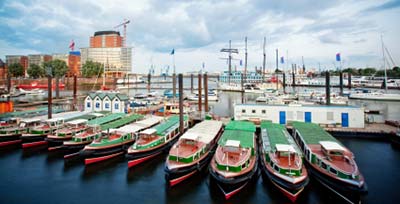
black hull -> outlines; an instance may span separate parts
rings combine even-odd
[[[63,142],[66,141],[71,140],[71,138],[56,138],[58,139],[54,138],[46,138],[44,139],[48,142],[48,146],[50,147],[59,146],[63,145]]]
[[[210,179],[211,179],[216,182],[216,183],[223,192],[225,194],[225,198],[228,199],[234,194],[238,192],[240,190],[252,180],[258,177],[258,154],[256,154],[256,158],[255,164],[252,170],[245,174],[232,178],[226,178],[219,174],[213,170],[212,166],[209,166],[209,171],[211,176]]]
[[[294,184],[284,180],[284,179],[281,178],[276,176],[267,169],[264,162],[263,162],[259,165],[261,165],[261,169],[263,177],[263,180],[267,179],[272,182],[284,189],[292,194],[295,194],[303,189],[309,183],[309,179],[308,177],[301,182]]]
[[[400,147],[400,136],[399,136],[395,134],[391,134],[390,137],[391,143],[395,146]]]
[[[107,148],[97,149],[93,149],[87,150],[83,149],[79,151],[79,156],[82,158],[93,158],[105,156],[121,152],[128,150],[126,149],[135,141],[131,141],[133,142],[130,142]]]
[[[317,180],[323,185],[341,197],[345,199],[350,200],[354,202],[358,202],[361,198],[362,196],[367,194],[368,192],[366,183],[364,183],[364,185],[360,187],[348,184],[343,182],[339,180],[334,179],[320,172],[313,167],[309,164],[308,163],[306,164],[308,172],[313,175],[313,177]]]
[[[124,156],[129,160],[134,160],[150,156],[159,154],[163,152],[168,152],[171,146],[178,140],[179,136],[180,135],[176,136],[176,137],[160,147],[153,149],[149,151],[138,152],[132,153],[128,153]]]
[[[70,145],[62,145],[61,149],[65,150],[76,151],[82,150],[85,146],[91,143],[92,142],[89,142],[84,144]]]
[[[23,144],[28,143],[43,141],[45,141],[46,135],[36,135],[34,136],[22,136],[20,137],[22,141]]]
[[[165,178],[167,182],[183,177],[190,174],[195,171],[196,173],[201,172],[207,169],[206,167],[207,167],[211,160],[214,152],[209,152],[209,154],[200,161],[198,163],[194,163],[193,165],[175,169],[172,170],[167,167],[167,165],[166,164],[164,170],[165,172]]]
[[[20,138],[21,134],[14,134],[16,135],[1,136],[0,137],[0,143],[3,142],[8,142],[13,141],[20,140]]]

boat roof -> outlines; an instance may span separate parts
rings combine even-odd
[[[150,117],[140,121],[135,122],[135,124],[145,127],[149,127],[154,125],[158,123],[164,119],[163,117],[157,116],[152,116]]]
[[[164,122],[156,126],[155,128],[157,132],[157,135],[163,136],[165,131],[166,131],[173,126],[179,123],[179,116],[171,116]],[[188,117],[186,116],[184,116],[184,120],[188,120]]]
[[[104,130],[108,129],[113,128],[121,127],[127,124],[129,124],[144,117],[143,115],[137,114],[133,114],[125,117],[122,117],[118,119],[114,120],[103,125],[101,125],[101,129]],[[102,118],[104,118],[103,116]]]
[[[321,141],[319,142],[321,146],[325,149],[329,151],[335,150],[340,151],[345,151],[345,150],[341,145],[336,142],[328,141]]]
[[[105,114],[97,113],[89,113],[89,114],[94,116],[99,117],[103,116]]]
[[[306,144],[321,144],[318,142],[323,141],[330,141],[338,143],[341,143],[337,140],[327,132],[321,127],[318,124],[293,121],[293,126],[300,134]]]
[[[236,140],[227,140],[225,144],[225,146],[238,147],[240,147],[240,141]]]
[[[38,122],[41,121],[40,118],[24,118],[26,119],[22,119],[21,122],[30,123],[34,122]]]
[[[288,134],[286,129],[285,126],[284,126],[280,124],[276,124],[269,121],[262,121],[261,124],[261,128],[262,130],[265,129],[267,134],[266,135],[262,134],[262,138],[264,142],[265,141],[264,137],[268,137],[269,142],[271,147],[273,148],[276,147],[276,144],[289,144],[289,142],[285,134]]]
[[[126,113],[113,113],[108,115],[107,115],[103,117],[96,118],[88,122],[91,125],[96,124],[101,125],[109,122],[120,118],[126,115],[124,114]]]
[[[226,146],[227,141],[230,140],[235,140],[240,141],[240,145],[245,148],[254,148],[254,140],[255,126],[253,123],[246,121],[231,121],[226,125],[225,130],[222,136],[218,142],[218,144],[222,146]]]
[[[136,124],[135,123],[133,124],[129,124],[122,127],[118,128],[119,131],[124,132],[131,133],[135,133],[143,129],[144,129],[144,127]]]
[[[210,120],[206,120],[196,124],[196,125],[181,136],[182,139],[187,139],[196,140],[202,142],[206,144],[210,143],[216,136],[222,127],[223,123],[220,121]]]
[[[276,144],[275,146],[277,151],[282,152],[296,152],[293,146],[292,145],[284,144]]]
[[[78,119],[71,121],[67,122],[67,124],[74,125],[82,124],[83,123],[87,123],[88,120],[84,119]]]
[[[157,132],[157,130],[153,128],[149,128],[149,129],[144,130],[139,133],[144,134],[151,135]]]
[[[56,122],[64,120],[64,118],[53,118],[46,120],[46,122]]]

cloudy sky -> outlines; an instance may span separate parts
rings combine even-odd
[[[130,19],[127,29],[127,45],[133,47],[133,72],[146,73],[152,63],[156,68],[156,73],[172,63],[171,49],[175,49],[176,72],[200,70],[204,61],[206,71],[220,71],[227,69],[226,54],[220,52],[220,48],[227,48],[231,39],[233,48],[239,48],[239,54],[234,56],[236,69],[243,69],[238,60],[244,60],[244,38],[248,36],[248,68],[253,69],[262,65],[263,40],[266,36],[267,66],[270,70],[275,68],[275,49],[279,49],[279,56],[285,56],[286,64],[280,65],[281,69],[292,63],[301,64],[303,55],[306,68],[334,69],[335,65],[335,54],[341,52],[343,67],[364,67],[369,66],[382,68],[382,53],[381,36],[395,63],[400,63],[400,27],[398,22],[400,15],[400,0],[331,0],[327,1],[303,0],[212,0],[206,1],[192,0],[170,1],[160,0],[112,0],[0,0],[0,58],[4,60],[6,55],[44,53],[67,53],[69,43],[74,39],[76,47],[89,47],[89,37],[96,31],[112,29],[125,19]]]

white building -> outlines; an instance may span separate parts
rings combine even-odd
[[[311,105],[274,105],[252,104],[237,104],[234,108],[234,120],[250,120],[254,121],[269,120],[274,123],[285,124],[289,124],[294,121],[310,122],[325,125],[330,125],[355,128],[364,128],[365,122],[364,108],[353,106],[333,106]]]
[[[113,113],[126,113],[129,106],[128,96],[124,94],[116,93],[95,92],[93,93],[89,93],[85,99],[85,104],[84,102],[85,110],[85,111],[89,112],[96,111],[109,111]]]

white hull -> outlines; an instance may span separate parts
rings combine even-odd
[[[212,95],[214,96],[208,96],[208,101],[218,101],[218,96]],[[189,96],[188,95],[187,100],[194,101],[198,101],[199,97],[198,99],[198,96]],[[204,95],[203,97],[202,95],[202,101],[206,100],[205,99]]]
[[[351,99],[355,99],[372,100],[383,100],[396,101],[400,101],[400,94],[394,94],[376,93],[357,93],[353,94],[350,94],[349,97]]]

